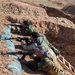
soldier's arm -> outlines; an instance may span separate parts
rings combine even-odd
[[[23,42],[23,39],[21,42],[22,47],[26,50],[32,50],[36,47],[36,43],[31,43],[33,44],[28,45]]]

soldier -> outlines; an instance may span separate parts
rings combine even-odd
[[[23,21],[22,25],[21,25],[17,23],[11,23],[11,26],[15,26],[15,30],[16,28],[15,32],[13,28],[12,29],[12,34],[13,32],[21,35],[29,35],[33,32],[35,32],[35,31],[32,26],[33,25],[30,25],[29,21]]]
[[[57,55],[61,54],[59,52],[54,46],[50,45],[50,44],[46,38],[43,34],[41,35],[38,34],[37,32],[33,32],[31,33],[31,42],[30,42],[30,45],[25,45],[23,42],[23,41],[21,41],[22,46],[25,50],[31,50],[31,49],[34,49],[37,46],[41,45],[44,46],[46,48],[46,50],[49,50],[53,54],[53,57],[54,55],[56,56]],[[55,55],[55,54],[57,54]]]
[[[48,52],[47,51],[48,55],[46,54],[45,56],[46,50],[44,47],[41,47],[41,49],[39,48],[35,48],[36,52],[35,53],[37,56],[41,58],[41,60],[38,64],[38,70],[41,70],[45,72],[49,75],[65,75],[64,69],[62,67],[59,63],[49,51]],[[52,60],[53,58],[53,62]],[[45,51],[42,51],[43,50]],[[50,60],[50,58],[51,58],[51,59]]]
[[[32,56],[32,60],[33,58],[36,63],[34,64],[35,63],[30,63],[25,61],[26,65],[32,70],[37,71],[42,71],[47,73],[47,75],[65,75],[65,72],[61,65],[59,63],[53,56],[50,52],[46,52],[48,51],[42,46],[37,46],[34,50],[34,54]],[[25,62],[20,61],[23,63]],[[38,61],[39,62],[36,61],[37,59]],[[36,55],[36,56],[35,57],[35,55]]]

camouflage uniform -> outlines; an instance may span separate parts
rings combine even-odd
[[[57,60],[57,58],[56,60],[52,54],[50,54],[50,52],[47,53],[53,58],[53,62],[46,57],[41,59],[41,60],[38,64],[38,70],[40,70],[45,72],[49,75],[65,75],[64,70]]]
[[[50,45],[50,44],[47,39],[42,33],[40,36],[41,37],[39,37],[35,40],[33,41],[31,45],[27,46],[29,45],[24,45],[23,49],[24,48],[26,50],[31,50],[37,46],[35,45],[36,43],[38,47],[40,45],[44,47],[45,47],[46,50],[49,51],[47,50],[51,51],[52,54],[56,56],[55,53],[56,55],[56,51],[58,53],[59,52],[54,46]]]
[[[49,42],[45,36],[46,35],[41,34],[40,37],[38,37],[36,42],[38,46],[39,45],[43,45],[41,46],[45,47],[46,50],[50,50],[50,49],[57,55],[61,52],[57,51],[59,50],[57,49],[49,43]]]
[[[18,32],[18,34],[23,35],[29,35],[33,32],[35,32],[35,31],[32,26],[33,25],[29,25],[28,27],[20,29]]]

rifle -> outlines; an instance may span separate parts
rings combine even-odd
[[[21,24],[17,23],[11,23],[6,25],[9,25],[21,28],[23,27]]]
[[[13,38],[8,38],[1,39],[1,37],[0,38],[1,40],[14,40],[18,41],[25,40],[25,41],[28,45],[30,42],[29,38],[25,37],[25,38],[16,37],[18,38],[11,37]]]
[[[31,56],[34,52],[34,50],[25,50],[27,51],[23,51],[13,52],[8,52],[4,53],[2,51],[0,54],[3,55],[16,55],[14,54],[24,55],[20,58],[23,59],[24,59],[26,55],[30,55]]]

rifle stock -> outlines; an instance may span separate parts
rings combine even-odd
[[[34,52],[34,50],[29,50],[27,51],[23,51],[13,52],[9,52],[3,53],[5,52],[0,52],[1,55],[16,55],[14,54],[24,55],[20,58],[23,59],[24,59],[26,55],[30,55],[31,56]]]
[[[27,37],[25,38],[16,37],[18,38],[11,37],[13,38],[6,38],[2,39],[0,38],[2,40],[14,40],[18,41],[25,40],[26,43],[28,44],[30,41]]]

